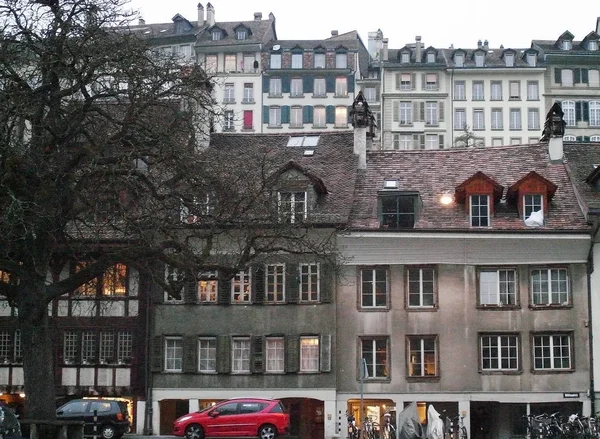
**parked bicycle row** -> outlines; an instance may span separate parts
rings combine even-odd
[[[567,417],[558,412],[550,414],[528,415],[524,417],[527,424],[527,434],[530,439],[600,439],[600,419],[595,417],[587,417],[576,414],[572,414]]]

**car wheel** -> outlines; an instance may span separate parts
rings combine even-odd
[[[203,430],[201,426],[197,424],[190,424],[185,430],[185,435],[186,439],[202,439],[204,438],[204,434]]]
[[[116,432],[114,427],[110,425],[106,425],[101,428],[101,437],[104,439],[116,439]]]
[[[258,437],[259,435],[259,439],[273,439],[275,438],[277,434],[277,430],[276,429],[273,425],[267,424],[260,427]]]

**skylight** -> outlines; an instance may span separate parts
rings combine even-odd
[[[316,147],[318,144],[319,136],[291,136],[288,141],[287,146],[290,147]]]

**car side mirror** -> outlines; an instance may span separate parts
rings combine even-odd
[[[217,417],[219,414],[218,410],[214,410],[209,413],[209,416],[213,417]]]

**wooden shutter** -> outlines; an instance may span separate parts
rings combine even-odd
[[[335,289],[334,284],[335,286],[335,276],[333,268],[330,263],[322,263],[320,266],[320,301],[323,303],[331,303],[334,296]]]
[[[425,149],[425,134],[419,134],[419,148],[421,149]]]
[[[425,102],[420,102],[419,109],[420,113],[419,114],[419,120],[421,121],[425,121]]]
[[[331,372],[331,334],[322,334],[320,340],[320,368],[321,372]]]
[[[421,90],[425,90],[426,88],[426,79],[427,81],[426,75],[427,74],[423,73],[421,75]]]
[[[415,73],[411,73],[411,89],[414,90],[416,89],[416,75]]]
[[[183,337],[183,364],[182,366],[183,372],[189,373],[193,373],[197,371],[197,352],[198,338],[192,335],[188,335]]]
[[[252,363],[251,365],[252,369],[252,373],[264,373],[263,336],[253,336],[251,340],[251,355]]]
[[[574,84],[580,83],[582,82],[581,79],[581,69],[579,68],[574,68],[573,71],[573,77]]]
[[[252,267],[252,302],[256,304],[261,304],[264,302],[265,294],[265,269],[263,264],[258,264]]]
[[[165,291],[157,282],[152,279],[153,276],[150,276],[151,281],[150,284],[150,292],[153,303],[158,304],[163,303]],[[154,276],[160,277],[164,280],[165,274],[165,264],[161,263],[157,263],[153,268],[154,272]]]
[[[589,122],[589,102],[585,101],[583,101],[582,104],[582,120],[588,122]]]
[[[439,142],[439,148],[442,149],[444,148],[444,136],[445,135],[441,134],[438,136]]]
[[[588,84],[589,82],[588,69],[584,68],[582,68],[581,71],[581,82],[584,83]]]
[[[268,124],[269,122],[269,107],[267,106],[263,106],[263,119],[262,123],[264,124]]]
[[[575,103],[575,107],[576,121],[581,121],[582,119],[582,102],[580,101],[576,101]]]
[[[395,86],[396,90],[400,90],[401,80],[401,73],[397,73],[395,77]]]
[[[281,107],[281,123],[288,123],[289,125],[290,119],[290,106],[289,106],[286,105]]]
[[[555,68],[554,71],[554,79],[556,84],[561,84],[562,80],[562,73],[561,69],[557,68]]]
[[[335,107],[330,105],[329,104],[326,108],[326,123],[330,124],[334,124],[335,122]]]
[[[152,339],[151,354],[151,372],[161,372],[164,367],[164,362],[163,358],[164,352],[164,340],[163,336],[154,336]]]
[[[400,102],[398,101],[392,101],[392,105],[393,119],[394,122],[399,122],[399,112]]]
[[[312,123],[313,121],[313,107],[307,105],[303,107],[303,121],[306,123]]]
[[[439,73],[435,73],[436,81],[436,83],[435,90],[439,90],[440,86],[440,84]]]
[[[216,368],[218,373],[230,373],[231,344],[231,340],[229,335],[219,335],[217,338],[217,349]]]
[[[328,75],[326,78],[326,93],[335,93],[335,78],[334,76]]]
[[[307,75],[302,78],[302,87],[303,87],[302,91],[307,94],[310,93],[312,94],[314,89],[314,78],[311,76]]]
[[[299,371],[299,353],[300,345],[299,343],[300,339],[298,335],[290,335],[286,337],[286,373],[295,373]]]
[[[185,303],[189,304],[193,304],[197,303],[197,283],[196,279],[186,279],[182,292]],[[190,273],[190,275],[186,275],[186,277],[192,277]]]
[[[219,304],[227,305],[231,303],[231,278],[220,272],[219,271],[218,278],[218,300],[217,300]]]
[[[299,303],[299,283],[300,277],[299,268],[299,264],[290,262],[285,264],[286,274],[285,278],[286,286],[286,298],[288,303]]]
[[[438,104],[438,113],[439,121],[442,122],[445,120],[444,101],[439,101]]]
[[[415,101],[413,103],[413,111],[412,120],[413,122],[418,121],[419,121],[420,109],[419,102]]]

